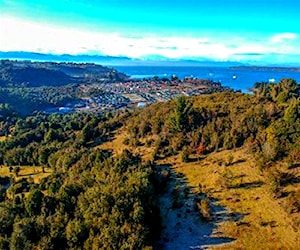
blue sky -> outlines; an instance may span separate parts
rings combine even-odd
[[[266,63],[299,63],[300,49],[300,22],[299,17],[300,1],[296,0],[209,0],[205,1],[199,0],[101,0],[62,0],[58,1],[48,0],[0,0],[0,51],[28,51],[59,54],[95,54],[141,58],[179,58],[203,60],[208,59],[220,61],[234,61]]]

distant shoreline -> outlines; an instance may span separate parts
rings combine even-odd
[[[300,67],[283,67],[261,66],[233,66],[228,68],[232,69],[245,70],[254,71],[252,70],[259,71],[275,71],[296,72],[300,72]]]

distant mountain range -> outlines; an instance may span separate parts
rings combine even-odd
[[[157,55],[147,55],[139,59],[126,57],[122,57],[95,55],[75,55],[63,54],[59,55],[53,54],[47,54],[31,52],[16,51],[6,52],[0,52],[0,59],[22,60],[41,61],[68,62],[79,62],[94,63],[111,66],[117,65],[132,66],[208,66],[217,67],[215,66],[224,67],[241,66],[246,65],[238,62],[229,62],[231,61],[222,62],[212,61],[206,58],[186,59],[173,59],[164,57]]]
[[[300,67],[287,67],[269,66],[234,66],[229,68],[234,69],[240,70],[257,71],[276,71],[281,72],[279,71],[288,72],[300,72]]]
[[[63,54],[59,55],[53,54],[47,54],[31,52],[15,51],[5,52],[1,52],[0,50],[0,59],[22,60],[43,61],[65,62],[85,62],[89,63],[94,62],[94,63],[99,62],[107,62],[114,63],[115,61],[122,62],[131,61],[131,59],[126,57],[101,56],[95,55],[75,55]]]

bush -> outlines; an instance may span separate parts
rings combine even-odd
[[[182,153],[181,158],[182,162],[186,163],[189,162],[189,155],[187,151],[188,150],[184,150]]]
[[[4,250],[8,250],[9,248],[9,240],[6,238],[0,236],[0,249]]]
[[[130,144],[130,140],[127,136],[123,141],[123,144],[128,146]]]
[[[233,163],[234,158],[232,154],[230,154],[227,158],[226,163],[225,161],[225,166],[231,166]]]
[[[208,222],[212,221],[212,217],[211,213],[210,202],[208,197],[206,197],[197,202],[197,208],[199,209],[201,218],[204,221]]]
[[[288,195],[287,200],[287,205],[288,203],[287,209],[289,213],[299,213],[300,211],[300,191],[298,190],[299,191],[292,192]]]

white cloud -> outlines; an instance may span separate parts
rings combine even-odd
[[[258,41],[256,37],[251,38],[240,37],[234,34],[228,34],[218,38],[218,35],[202,36],[196,36],[168,37],[161,35],[145,35],[139,34],[130,36],[114,33],[87,31],[82,29],[68,28],[61,26],[53,26],[46,24],[32,22],[11,17],[0,17],[0,51],[25,51],[60,54],[98,54],[116,56],[126,56],[134,58],[144,57],[146,55],[159,55],[170,58],[193,58],[202,57],[218,60],[237,60],[244,59],[247,55],[280,53],[283,54],[300,54],[300,48],[299,43],[291,44],[280,44],[280,41],[290,40],[297,38],[297,34],[291,33],[284,33],[271,37],[260,37]]]
[[[281,43],[288,40],[293,40],[298,38],[297,34],[293,33],[280,33],[282,34],[278,34],[272,37],[271,40],[272,43]]]

